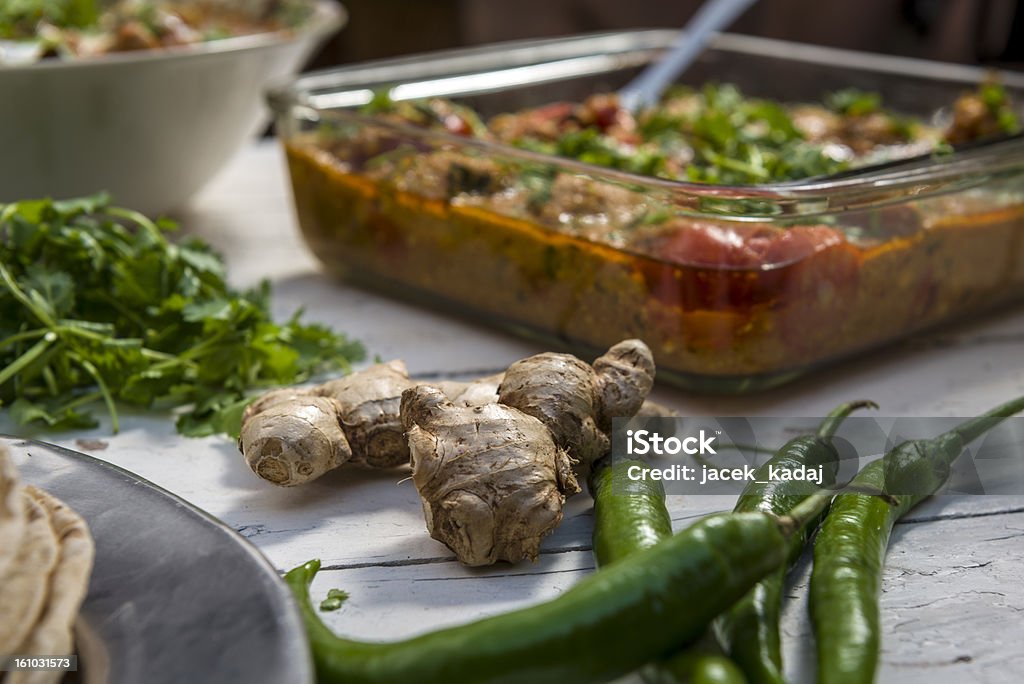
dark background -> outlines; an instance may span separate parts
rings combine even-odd
[[[681,27],[700,4],[697,0],[342,0],[350,14],[349,25],[320,52],[310,68],[318,68],[364,60],[495,41],[631,28]],[[1024,0],[759,0],[731,29],[735,32],[854,49],[958,62],[1024,68]]]

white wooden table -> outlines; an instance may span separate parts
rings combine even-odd
[[[477,570],[460,567],[446,548],[427,536],[414,486],[400,473],[341,469],[304,488],[279,489],[257,479],[245,466],[233,443],[223,438],[189,439],[178,437],[168,418],[137,415],[124,418],[121,434],[110,436],[106,427],[84,433],[41,436],[74,448],[79,437],[107,440],[109,448],[91,453],[135,472],[226,521],[260,548],[277,568],[284,570],[318,556],[325,566],[313,588],[318,597],[334,586],[349,590],[351,599],[340,612],[323,614],[339,632],[370,639],[398,638],[549,599],[592,570],[590,503],[584,494],[571,499],[563,525],[545,542],[539,562]],[[880,682],[1020,682],[1024,671],[1024,497],[964,496],[928,500],[896,528],[887,565],[882,603],[885,637]],[[533,343],[347,287],[324,277],[298,237],[282,156],[275,145],[266,143],[246,148],[225,172],[200,195],[182,217],[188,228],[224,252],[235,284],[244,287],[265,276],[273,280],[275,312],[282,317],[304,305],[310,320],[326,322],[363,341],[372,356],[406,359],[412,374],[461,377],[496,372],[517,359],[542,350]],[[748,397],[696,397],[665,387],[656,387],[655,398],[689,415],[814,416],[846,399],[865,397],[881,402],[883,414],[898,416],[967,416],[1024,392],[1024,310],[1019,309],[938,332],[922,335],[861,360],[854,361],[775,391]],[[784,620],[787,666],[796,682],[813,681],[813,652],[805,604],[807,563],[797,567]],[[712,510],[729,508],[731,501],[699,497],[669,497],[674,520],[679,527]]]

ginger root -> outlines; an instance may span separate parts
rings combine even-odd
[[[566,495],[579,492],[569,456],[556,445],[544,423],[516,409],[497,403],[461,408],[452,403],[440,389],[421,385],[404,392],[400,411],[407,429],[415,485],[421,497],[427,527],[432,537],[446,544],[464,564],[472,566],[486,565],[501,560],[513,562],[538,556],[540,540],[559,524]]]
[[[403,361],[391,361],[327,382],[319,387],[318,394],[332,398],[341,406],[338,419],[352,451],[352,463],[375,468],[389,468],[407,464],[409,457],[404,431],[399,414],[402,392],[413,384]]]
[[[334,399],[318,396],[309,392],[279,390],[263,396],[248,407],[243,417],[239,446],[249,467],[261,478],[280,486],[292,486],[312,480],[350,460],[352,456],[351,448],[338,420],[341,407]]]
[[[262,395],[249,405],[243,415],[239,446],[249,467],[261,478],[281,486],[294,486],[308,482],[348,462],[374,468],[389,468],[409,464],[409,451],[399,411],[403,391],[415,385],[402,361],[390,361],[310,388],[285,388],[272,390]],[[440,382],[455,405],[470,406],[497,401],[497,387],[503,377],[499,374],[468,382]]]
[[[261,478],[282,486],[294,486],[314,479],[347,462],[376,467],[394,467],[408,462],[408,449],[398,411],[402,392],[413,384],[402,361],[391,361],[311,388],[271,390],[250,404],[243,415],[239,446],[250,468]]]
[[[653,385],[655,368],[650,349],[640,340],[626,340],[611,347],[607,353],[597,359],[592,366],[569,354],[543,353],[518,361],[510,366],[498,390],[498,401],[518,409],[538,419],[546,425],[554,437],[555,443],[580,462],[583,470],[609,451],[612,417],[631,417],[637,413]]]
[[[456,406],[473,407],[498,402],[498,389],[504,377],[504,373],[493,374],[468,382],[447,381],[439,382],[433,385],[442,391]]]
[[[593,461],[609,452],[612,417],[632,417],[640,408],[653,384],[654,366],[649,349],[640,341],[628,340],[614,346],[592,366],[571,355],[546,352],[511,364],[498,388],[498,402],[468,408],[455,406],[440,389],[420,386],[404,392],[400,411],[408,434],[414,481],[421,498],[430,536],[448,546],[462,563],[472,566],[537,557],[541,540],[559,524],[566,497],[579,491],[572,467],[586,470]]]
[[[239,444],[248,464],[260,477],[285,487],[309,481],[347,462],[383,469],[411,462],[430,535],[448,546],[465,565],[479,565],[537,557],[541,540],[560,522],[566,497],[579,491],[573,468],[583,471],[609,451],[612,417],[631,417],[639,411],[653,384],[654,366],[650,350],[639,340],[627,340],[614,346],[591,365],[569,354],[543,353],[513,363],[506,372],[467,383],[442,382],[433,388],[410,379],[402,361],[391,361],[312,388],[274,390],[257,399],[245,412]]]

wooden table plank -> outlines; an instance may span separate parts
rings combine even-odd
[[[905,684],[934,684],[938,682],[1018,682],[1024,669],[1024,652],[1018,647],[1024,637],[1024,586],[1020,572],[1024,559],[1024,513],[1003,514],[898,525],[894,533],[884,574],[881,602],[883,649],[878,681]],[[798,569],[792,575],[783,619],[784,657],[793,682],[814,681],[814,654],[807,609],[807,584],[810,568],[807,555]]]

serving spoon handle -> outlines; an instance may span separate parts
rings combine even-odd
[[[678,77],[703,51],[711,37],[728,26],[757,0],[710,0],[702,5],[679,34],[669,52],[661,59],[648,65],[639,75],[618,92],[621,107],[633,111],[655,104],[666,87]]]

